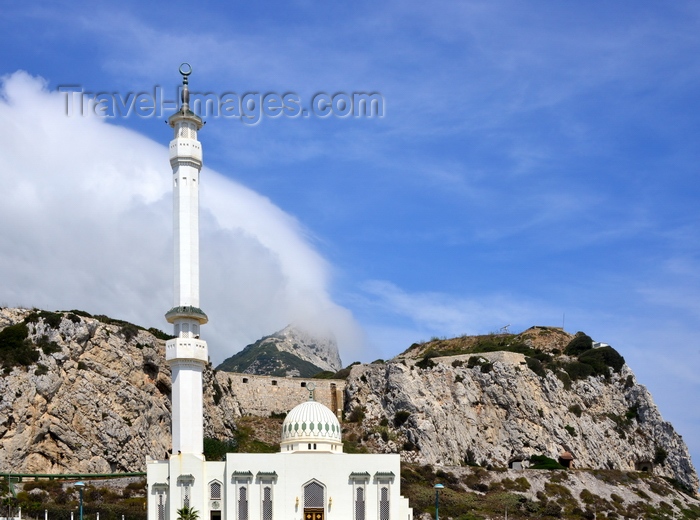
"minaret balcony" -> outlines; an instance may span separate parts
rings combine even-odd
[[[201,168],[202,161],[202,150],[200,142],[194,139],[184,138],[178,138],[171,141],[169,149],[170,153],[170,160],[171,164],[179,160],[183,160],[198,163]]]
[[[204,363],[208,362],[208,349],[206,341],[195,338],[185,338],[179,337],[166,341],[166,361],[181,360],[190,360]]]

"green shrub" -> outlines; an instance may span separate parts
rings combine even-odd
[[[158,339],[166,341],[175,338],[175,336],[168,334],[158,328],[152,327],[146,330]]]
[[[668,454],[666,450],[660,446],[657,446],[655,452],[654,459],[654,463],[659,465],[664,464],[667,458]]]
[[[580,405],[576,404],[573,405],[569,407],[569,411],[578,417],[581,417],[582,413],[582,409]]]
[[[139,328],[135,325],[129,323],[125,323],[121,325],[119,332],[124,338],[126,342],[128,342],[138,335]]]
[[[423,357],[420,361],[416,362],[415,365],[422,369],[429,369],[435,366],[436,364],[432,359],[432,358],[440,356],[438,352],[433,350],[429,350]]]
[[[233,453],[238,452],[238,442],[234,439],[222,441],[218,439],[205,437],[203,441],[203,452],[207,461],[221,461],[225,460],[226,453]]]
[[[38,361],[40,354],[31,343],[27,341],[28,333],[28,328],[26,323],[20,323],[6,327],[0,331],[0,363],[7,369],[19,365],[24,366],[28,366]]]
[[[361,363],[359,362],[353,362],[353,363],[335,373],[331,379],[342,379],[344,380],[348,378],[350,374],[350,372],[353,366],[358,365]]]
[[[50,328],[54,329],[58,328],[63,318],[63,314],[54,312],[42,311],[34,312],[28,315],[24,320],[25,323],[37,323],[41,318]]]
[[[564,349],[564,354],[572,356],[577,356],[584,352],[591,350],[593,346],[593,342],[591,338],[582,332],[577,332],[575,336]]]
[[[594,374],[593,366],[592,368],[589,364],[579,362],[578,360],[573,362],[564,364],[562,368],[563,368],[570,378],[573,381],[586,378]]]
[[[538,360],[534,358],[530,357],[526,357],[527,367],[540,377],[546,377],[546,371],[544,365]]]
[[[398,428],[399,427],[401,426],[407,421],[411,414],[409,411],[404,410],[400,410],[395,413],[394,420],[394,426]]]
[[[473,368],[477,366],[480,366],[488,362],[486,359],[480,356],[471,356],[468,360],[467,367],[469,368]]]
[[[37,363],[35,371],[35,375],[38,376],[45,375],[49,372],[48,367],[40,363]]]
[[[331,371],[322,371],[311,377],[314,379],[334,379],[335,373]]]
[[[552,470],[567,469],[553,459],[550,458],[543,455],[534,455],[530,457],[531,466],[530,464],[530,469],[543,469]]]
[[[608,375],[608,367],[612,367],[615,372],[619,373],[625,363],[624,359],[616,350],[611,347],[602,347],[585,352],[579,356],[579,361],[591,365],[594,370],[596,375]]]
[[[577,436],[577,432],[576,432],[575,428],[569,425],[567,425],[564,427],[567,432],[568,432],[570,436],[575,437]]]
[[[356,405],[351,411],[348,415],[346,420],[349,422],[362,423],[365,416],[365,408],[360,405]]]
[[[48,336],[42,336],[39,340],[34,343],[39,346],[44,354],[49,355],[59,352],[63,349],[54,341],[48,341]]]
[[[563,383],[564,383],[564,390],[571,390],[571,379],[567,373],[560,370],[557,370],[555,373],[558,379]]]

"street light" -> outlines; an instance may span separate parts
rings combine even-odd
[[[439,520],[439,491],[443,489],[444,489],[444,485],[443,485],[439,483],[434,486],[435,492],[435,520]]]
[[[79,520],[83,520],[83,490],[85,486],[85,482],[80,481],[76,483],[75,482],[75,487],[77,487],[79,491]]]

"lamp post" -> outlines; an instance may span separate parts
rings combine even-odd
[[[445,486],[439,483],[434,486],[435,492],[435,520],[439,520],[439,491],[443,489],[444,487]]]
[[[85,482],[80,481],[75,484],[75,487],[77,487],[79,491],[79,520],[83,520],[83,490],[85,486]]]

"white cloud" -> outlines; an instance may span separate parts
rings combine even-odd
[[[164,130],[162,144],[96,117],[65,116],[65,95],[47,91],[44,82],[22,71],[3,78],[0,106],[0,152],[4,162],[0,175],[4,195],[0,213],[3,224],[0,228],[0,303],[4,305],[28,305],[52,310],[78,308],[165,329],[169,327],[162,316],[172,304],[172,234],[170,171],[165,143],[171,138],[169,129]],[[295,322],[322,332],[334,332],[344,353],[362,347],[364,337],[349,311],[334,303],[329,293],[331,266],[313,249],[306,230],[293,218],[265,198],[211,170],[204,169],[202,185],[202,306],[211,318],[203,333],[215,364],[256,338]],[[206,128],[202,135],[206,147]]]

